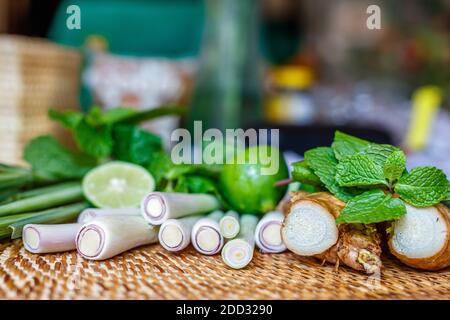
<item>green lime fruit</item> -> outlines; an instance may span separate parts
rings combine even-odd
[[[220,186],[221,192],[225,199],[233,209],[241,213],[246,213],[261,214],[274,209],[285,193],[287,186],[279,187],[274,185],[277,181],[289,178],[287,166],[281,153],[277,148],[264,145],[244,149],[237,158],[244,156],[245,163],[241,164],[236,163],[232,164],[225,164],[220,176]],[[260,154],[268,155],[268,159],[261,160]],[[249,155],[257,155],[256,158]],[[277,166],[275,162],[279,162]]]
[[[118,161],[113,161],[95,168],[87,173],[82,182],[83,192],[85,196],[91,203],[100,208],[119,208],[138,207],[143,197],[148,193],[154,191],[155,183],[153,176],[146,170],[142,167],[137,165]]]

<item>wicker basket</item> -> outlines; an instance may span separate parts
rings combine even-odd
[[[50,133],[61,136],[63,131],[48,119],[47,114],[49,108],[72,109],[79,108],[79,92],[81,64],[81,54],[75,50],[66,48],[43,39],[1,35],[0,40],[0,143],[1,147],[0,162],[17,164],[21,162],[23,147],[29,140],[39,134]]]
[[[165,251],[160,245],[149,245],[138,248],[104,261],[89,261],[84,259],[74,251],[55,254],[31,254],[24,249],[20,240],[0,242],[0,299],[353,299],[450,299],[450,269],[434,272],[417,271],[401,264],[389,256],[383,257],[384,268],[380,278],[374,278],[342,266],[337,272],[333,265],[321,265],[315,259],[298,256],[289,252],[278,254],[262,254],[256,251],[252,261],[246,268],[239,270],[229,269],[222,261],[220,255],[212,256],[202,256],[191,247],[180,253],[172,253]]]

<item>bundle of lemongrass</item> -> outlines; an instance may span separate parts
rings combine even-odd
[[[234,211],[222,212],[217,198],[208,194],[194,194],[159,192],[150,192],[142,201],[140,208],[117,209],[103,209],[85,208],[78,217],[77,223],[63,224],[26,224],[23,229],[23,240],[25,248],[32,253],[44,253],[68,251],[76,249],[82,257],[92,260],[104,260],[136,247],[159,242],[167,251],[176,252],[183,250],[190,244],[201,254],[210,255],[221,253],[223,261],[230,267],[238,269],[247,266],[252,260],[255,244],[264,252],[281,252],[286,249],[281,239],[281,224],[284,216],[279,212],[268,212],[260,221],[257,216],[246,214],[240,216]]]

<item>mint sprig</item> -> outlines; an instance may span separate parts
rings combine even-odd
[[[377,144],[337,131],[331,147],[321,147],[310,150],[305,153],[305,161],[294,165],[293,179],[305,183],[311,183],[313,178],[318,177],[326,189],[340,199],[347,203],[340,216],[337,220],[338,223],[362,223],[366,224],[394,220],[406,213],[404,202],[417,207],[423,207],[435,205],[442,201],[448,201],[450,183],[442,170],[432,167],[419,167],[412,170],[408,173],[406,169],[406,157],[403,151],[394,146],[386,144]]]
[[[384,176],[391,184],[400,178],[405,170],[406,166],[406,158],[404,152],[400,150],[396,150],[388,156],[384,164],[383,169]]]

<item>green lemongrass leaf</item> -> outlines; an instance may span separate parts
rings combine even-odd
[[[399,179],[402,175],[405,170],[406,162],[406,157],[403,151],[401,150],[397,150],[393,152],[387,157],[387,158],[383,168],[384,175],[386,179],[388,179],[391,183]]]
[[[14,239],[18,238],[22,236],[22,231],[24,226],[28,224],[54,224],[70,222],[74,221],[78,216],[80,212],[89,207],[89,203],[85,202],[82,202],[69,205],[38,212],[34,212],[16,220],[17,221],[10,222],[9,226],[12,230],[11,238]],[[0,224],[2,219],[4,218],[0,218]]]
[[[61,183],[53,185],[36,188],[24,191],[17,190],[11,194],[0,203],[0,205],[13,202],[19,200],[28,198],[40,195],[47,194],[54,191],[60,190],[64,188],[69,187],[73,185],[73,182],[68,182],[64,183]]]
[[[374,186],[387,185],[384,175],[382,167],[378,166],[369,156],[362,154],[358,154],[346,157],[337,164],[336,169],[336,179],[340,186],[353,187],[358,186],[356,187]]]
[[[315,186],[321,186],[322,184],[321,180],[319,178],[314,172],[311,168],[309,168],[305,161],[301,160],[292,164],[293,169],[291,173],[293,179],[304,184]]]
[[[328,147],[318,147],[305,152],[305,160],[308,167],[312,168],[314,172],[320,179],[327,189],[332,193],[338,198],[344,201],[347,201],[356,195],[350,190],[340,186],[335,178],[336,174],[336,169],[338,162],[335,156],[332,148]]]
[[[386,194],[382,191],[378,189],[367,191],[362,194],[357,196],[350,200],[348,202],[335,221],[338,223],[360,223],[367,224],[376,223],[398,219],[406,213],[406,208],[403,202],[398,198],[393,198],[391,194]]]
[[[12,233],[12,228],[11,230],[10,225],[24,219],[38,215],[40,213],[33,212],[31,213],[25,213],[12,215],[4,217],[0,217],[0,239],[7,238],[5,237],[10,237]]]
[[[85,116],[85,118],[88,124],[96,127],[106,125],[115,124],[120,122],[133,116],[135,116],[140,113],[134,109],[128,108],[124,108],[120,107],[106,110],[102,110],[99,106],[93,106]]]
[[[63,147],[56,139],[51,136],[41,136],[32,140],[25,148],[24,155],[24,159],[32,166],[34,171],[41,175],[53,178],[80,178],[96,165],[96,161],[92,158],[85,155],[75,153]]]
[[[80,182],[66,183],[65,186],[60,189],[56,190],[50,192],[19,200],[2,205],[0,205],[0,216],[5,216],[18,213],[22,213],[45,209],[81,200],[83,199],[82,188]]]
[[[445,174],[443,171],[434,167],[424,166],[426,167],[417,167],[401,177],[396,184],[394,189],[405,202],[417,207],[425,207],[434,205],[442,201],[447,198],[449,189],[449,183]]]
[[[344,158],[355,154],[361,151],[368,146],[370,142],[344,133],[339,131],[335,132],[334,140],[331,147],[334,149],[335,157],[339,160]]]

